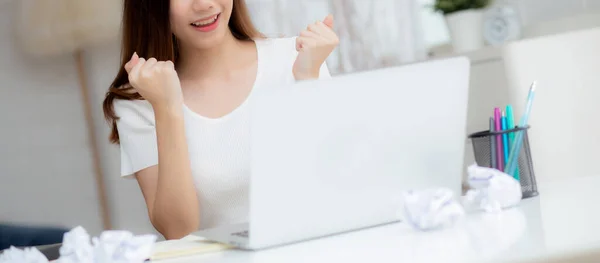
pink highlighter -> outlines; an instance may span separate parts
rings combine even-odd
[[[503,147],[502,136],[500,135],[495,135],[496,143],[496,162],[498,166],[497,169],[501,171],[504,171],[504,160]],[[494,115],[495,131],[498,132],[502,131],[501,120],[501,112],[499,108],[494,108]]]

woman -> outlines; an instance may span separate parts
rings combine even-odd
[[[248,208],[249,146],[247,102],[255,90],[281,88],[295,81],[330,77],[324,62],[339,42],[333,30],[333,20],[331,16],[308,26],[297,38],[265,39],[252,25],[244,0],[190,0],[152,1],[124,0],[122,66],[107,94],[103,105],[106,118],[112,125],[111,141],[120,144],[122,176],[133,176],[137,179],[146,203],[150,220],[156,229],[168,239],[177,239],[197,230],[223,224],[240,223],[247,220]]]

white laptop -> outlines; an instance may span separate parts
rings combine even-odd
[[[298,242],[399,221],[400,197],[403,191],[431,187],[448,187],[460,194],[465,142],[470,64],[466,58],[454,58],[339,76],[326,80],[304,81],[292,86],[254,94],[251,103],[251,167],[248,223],[224,226],[193,233],[208,239],[252,250]]]

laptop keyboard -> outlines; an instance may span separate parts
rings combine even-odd
[[[248,230],[245,231],[233,233],[230,235],[237,236],[247,238],[248,238],[249,233]]]

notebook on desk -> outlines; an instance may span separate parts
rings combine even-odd
[[[204,254],[209,253],[226,250],[232,248],[228,245],[206,240],[206,239],[199,237],[190,235],[178,240],[170,240],[159,242],[157,242],[154,246],[150,261],[157,261],[181,257]]]

